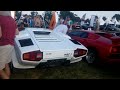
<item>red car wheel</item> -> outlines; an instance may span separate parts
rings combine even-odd
[[[88,53],[86,57],[86,59],[87,63],[91,64],[96,62],[97,60],[97,52],[94,50],[90,49],[89,48]]]

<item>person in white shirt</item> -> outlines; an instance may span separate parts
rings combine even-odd
[[[65,21],[63,22],[55,28],[54,29],[53,31],[56,32],[60,32],[64,34],[66,34],[68,30],[68,28],[66,24],[67,24]]]

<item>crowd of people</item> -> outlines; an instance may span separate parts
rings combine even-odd
[[[19,31],[26,27],[32,27],[41,28],[46,27],[44,28],[49,28],[50,20],[48,16],[45,17],[43,21],[43,17],[40,15],[35,16],[33,17],[30,15],[24,15],[24,17],[22,16],[19,20],[15,21],[17,22]],[[71,19],[69,18],[71,17],[66,17],[65,21],[62,17],[59,19],[59,23],[58,21],[56,26],[63,24],[67,26],[68,30],[72,30],[72,27],[73,23]]]
[[[43,17],[41,15],[37,15],[32,17],[31,15],[24,15],[24,18],[23,15],[20,19],[19,18],[17,22],[18,24],[18,28],[21,24],[24,25],[24,27],[43,27]]]
[[[19,30],[20,30],[25,27],[34,27],[41,28],[46,27],[44,28],[49,28],[50,20],[49,16],[42,17],[41,15],[37,15],[35,16],[27,15],[28,14],[24,15],[24,18],[23,16],[18,20],[18,24]],[[68,30],[66,31],[70,31],[77,27],[78,25],[81,29],[85,29],[83,27],[85,24],[89,26],[90,26],[90,19],[85,19],[87,20],[80,18],[82,19],[78,22],[73,22],[69,16],[66,16],[66,18],[64,20],[62,16],[61,18],[60,16],[59,21],[56,26],[63,24],[67,26]],[[99,31],[100,25],[100,23],[97,16],[96,15],[95,19],[94,23],[95,21],[94,27],[90,27],[93,28],[94,31]]]

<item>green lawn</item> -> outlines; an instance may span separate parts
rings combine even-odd
[[[22,70],[18,70],[18,71],[13,73],[11,77],[11,79],[120,79],[120,70],[119,68],[115,69],[116,68],[112,69],[109,68],[105,67],[107,68],[102,68],[98,66],[93,66],[89,65],[86,63],[82,61],[81,62],[73,64],[72,64],[69,66],[63,66],[48,68],[38,68],[32,69]]]

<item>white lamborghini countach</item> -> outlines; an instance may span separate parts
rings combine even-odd
[[[25,69],[34,68],[38,66],[54,66],[65,65],[69,65],[72,63],[78,62],[82,60],[82,58],[86,56],[88,51],[88,49],[80,43],[71,39],[70,37],[61,33],[54,32],[53,30],[47,29],[46,28],[47,24],[50,26],[48,27],[55,27],[57,24],[59,18],[57,12],[53,11],[52,13],[51,11],[51,17],[49,25],[48,23],[45,23],[46,21],[45,19],[46,13],[44,14],[44,18],[45,28],[26,28],[18,33],[20,34],[18,35],[16,35],[15,42],[15,49],[13,54],[12,52],[12,64],[14,68],[21,69]],[[13,15],[15,15],[14,13]],[[13,17],[14,19],[14,16]]]
[[[82,58],[86,56],[88,51],[86,47],[82,45],[82,44],[70,39],[68,36],[61,33],[57,33],[47,29],[43,28],[27,28],[21,31],[20,31],[19,35],[16,35],[15,42],[15,53],[13,53],[12,62],[14,68],[23,69],[31,68],[35,68],[37,66],[50,66],[63,65],[78,62],[82,60]]]

